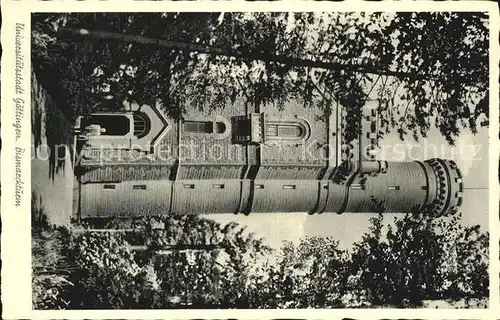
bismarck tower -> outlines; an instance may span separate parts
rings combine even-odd
[[[104,129],[97,135],[80,135],[77,145],[80,151],[78,201],[73,213],[80,219],[90,218],[212,213],[269,213],[274,212],[349,213],[383,212],[404,213],[420,207],[428,207],[435,216],[451,214],[461,205],[463,185],[460,172],[453,160],[437,159],[409,162],[394,162],[377,159],[374,154],[378,144],[378,101],[369,101],[363,109],[357,132],[354,136],[347,129],[350,125],[342,107],[336,104],[329,113],[320,108],[306,108],[297,103],[253,107],[237,101],[217,110],[201,111],[196,108],[188,108],[183,120],[171,119],[163,112],[164,106],[131,105],[124,102],[123,111],[103,111],[77,120],[76,129],[81,130],[93,125]]]

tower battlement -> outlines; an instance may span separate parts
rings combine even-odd
[[[436,184],[436,195],[432,194],[434,199],[432,203],[432,208],[434,215],[438,216],[447,215],[455,212],[461,205],[463,201],[463,181],[461,173],[456,164],[453,160],[431,159],[424,162],[429,164],[432,169],[435,178],[433,180]]]

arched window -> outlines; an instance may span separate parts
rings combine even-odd
[[[287,138],[294,139],[301,138],[304,134],[304,129],[298,124],[293,125],[287,124],[268,124],[266,132],[268,137]]]
[[[302,140],[306,138],[308,131],[306,125],[300,121],[269,121],[265,123],[265,130],[266,140],[286,140],[291,141]]]
[[[134,124],[134,134],[137,138],[141,138],[145,136],[150,132],[151,126],[149,117],[145,114],[141,112],[137,112],[133,114]]]
[[[222,122],[216,122],[215,124],[216,132],[217,134],[221,134],[225,132],[226,130],[226,125]]]
[[[218,134],[222,134],[226,132],[226,124],[222,122],[202,121],[184,121],[183,126],[184,132],[188,133],[209,134],[215,133]]]

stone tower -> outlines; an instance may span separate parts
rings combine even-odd
[[[377,101],[369,101],[364,108],[359,124],[360,132],[349,138],[347,120],[342,106],[336,105],[328,112],[318,107],[306,107],[294,102],[279,106],[275,105],[252,107],[245,103],[237,101],[219,109],[202,111],[190,107],[182,120],[171,119],[162,112],[163,106],[132,105],[124,103],[123,111],[103,111],[77,120],[76,128],[84,128],[92,123],[107,129],[103,134],[87,137],[78,143],[80,149],[78,205],[74,212],[79,218],[126,217],[153,215],[214,213],[295,212],[321,213],[364,212],[388,212],[403,213],[426,205],[436,217],[452,213],[461,205],[463,185],[460,171],[452,160],[437,159],[409,162],[392,162],[374,158],[378,142]]]

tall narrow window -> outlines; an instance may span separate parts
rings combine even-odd
[[[188,133],[201,134],[214,134],[215,136],[219,136],[223,134],[227,131],[227,127],[225,123],[220,121],[215,122],[209,121],[184,121],[183,126],[184,132]]]
[[[188,133],[212,133],[214,132],[213,127],[213,122],[203,121],[185,121],[184,124],[184,131]]]
[[[249,119],[245,119],[243,120],[239,120],[235,121],[236,123],[236,134],[239,136],[249,136],[251,133],[251,122]]]
[[[350,188],[354,190],[365,190],[365,186],[364,185],[356,184],[352,184]]]

